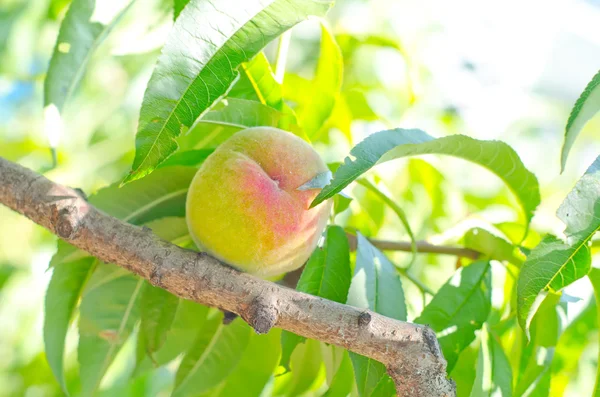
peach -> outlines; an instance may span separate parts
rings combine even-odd
[[[200,167],[189,188],[186,205],[186,218],[190,233],[199,248],[238,269],[262,277],[278,275],[298,268],[303,265],[315,248],[326,224],[331,208],[330,200],[309,210],[310,203],[318,193],[318,189],[300,191],[296,189],[317,175],[328,170],[324,162],[309,144],[291,133],[271,127],[256,127],[239,131],[216,149]]]

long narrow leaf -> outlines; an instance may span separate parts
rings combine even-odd
[[[417,323],[428,325],[437,333],[440,345],[447,361],[449,372],[454,366],[461,351],[467,347],[475,338],[475,331],[480,329],[488,317],[491,309],[491,270],[490,263],[486,261],[479,261],[458,270],[450,280],[446,282],[415,321]]]
[[[517,288],[517,306],[519,323],[524,331],[528,334],[529,324],[540,300],[540,294],[544,291],[558,291],[587,274],[591,266],[591,256],[588,244],[592,237],[600,228],[600,157],[598,157],[576,184],[557,211],[557,215],[565,224],[566,242],[551,236],[546,236],[539,245],[534,248],[523,265],[519,278]]]
[[[357,247],[356,266],[348,297],[347,304],[357,307],[367,309],[400,320],[406,321],[407,312],[402,284],[393,264],[375,247],[364,237],[357,232]],[[377,361],[351,352],[350,356],[354,370],[358,390],[360,397],[369,397],[378,386],[382,379],[388,376],[384,365]]]
[[[575,140],[584,126],[600,109],[600,70],[588,84],[576,102],[572,110],[567,123],[565,131],[565,136],[561,154],[561,172],[564,170],[569,152]]]
[[[131,172],[122,183],[127,183],[151,173],[158,165],[176,151],[178,147],[175,138],[190,128],[198,117],[205,113],[215,102],[225,95],[237,77],[239,65],[253,57],[271,40],[311,15],[324,15],[332,4],[325,0],[224,0],[217,2],[206,0],[191,0],[180,13],[168,38],[149,83],[142,106],[136,142],[136,152]]]
[[[53,105],[60,111],[75,91],[85,71],[87,65],[93,53],[131,6],[135,0],[121,0],[110,2],[99,0],[73,0],[61,26],[44,85],[44,100],[45,106]],[[96,18],[102,14],[102,21]]]
[[[64,350],[66,334],[82,290],[96,262],[95,258],[89,257],[66,263],[54,267],[52,277],[45,297],[44,338],[45,354],[53,373],[64,392],[68,395],[63,369]]]
[[[381,163],[406,156],[429,154],[445,154],[471,161],[488,169],[494,173],[506,183],[518,199],[528,223],[540,201],[540,196],[538,184],[536,177],[526,169],[516,153],[511,147],[501,141],[481,141],[461,135],[454,135],[436,139],[420,130],[393,129],[378,132],[368,137],[353,148],[350,153],[353,158],[347,157],[344,162],[337,170],[331,183],[322,190],[312,203],[313,207],[336,194],[374,166]]]

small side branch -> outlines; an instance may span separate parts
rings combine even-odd
[[[481,255],[481,253],[475,250],[467,248],[448,246],[436,245],[423,241],[416,241],[417,253],[427,253],[447,255],[451,255],[460,257],[464,257],[472,259],[478,259]],[[411,242],[370,239],[369,240],[372,244],[381,250],[412,252]],[[352,250],[356,250],[357,239],[355,235],[347,233],[348,239]]]
[[[268,332],[272,327],[279,327],[303,336],[339,346],[382,362],[395,382],[399,396],[407,397],[456,396],[455,385],[446,375],[446,364],[433,331],[425,326],[399,321],[359,309],[295,291],[232,269],[207,254],[183,249],[160,239],[146,229],[125,223],[103,213],[91,205],[74,190],[57,184],[34,172],[0,157],[0,203],[27,217],[68,242],[88,252],[103,261],[117,264],[177,296],[237,314],[244,319],[260,333]]]

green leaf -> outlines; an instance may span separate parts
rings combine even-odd
[[[293,354],[296,348],[300,344],[305,343],[306,338],[288,331],[282,331],[281,336],[281,344],[282,354],[281,356],[280,365],[284,367],[285,373],[291,371],[290,362]]]
[[[268,126],[282,128],[303,137],[300,127],[295,124],[293,116],[278,111],[255,101],[235,98],[228,98],[219,103],[209,112],[195,123],[191,130],[186,134],[179,137],[177,141],[180,147],[180,151],[176,153],[160,165],[171,162],[171,157],[183,156],[184,151],[196,149],[213,149],[228,139],[237,132],[245,128],[263,126]]]
[[[327,185],[330,181],[332,177],[332,173],[328,169],[328,171],[318,174],[313,178],[296,189],[302,191],[314,189],[321,189]]]
[[[116,355],[129,336],[139,318],[139,298],[144,281],[113,265],[103,264],[93,274],[83,295],[80,309],[78,359],[80,364],[80,373],[82,396],[92,396],[98,388],[103,377]]]
[[[552,369],[551,390],[558,395],[565,395],[565,389],[570,382],[573,375],[579,371],[583,353],[593,342],[598,333],[598,318],[597,313],[598,309],[596,299],[591,299],[586,306],[568,326],[558,341],[552,363]],[[598,278],[600,275],[593,267],[591,271],[588,275],[589,279],[596,278],[596,283],[600,282]],[[600,288],[600,283],[596,286]]]
[[[336,194],[333,199],[334,205],[334,206],[333,210],[335,215],[339,214],[343,212],[347,209],[348,209],[352,200],[352,199],[348,197],[341,194]]]
[[[588,169],[562,203],[557,212],[558,218],[565,223],[566,243],[552,236],[546,236],[539,245],[534,248],[523,265],[519,277],[517,289],[517,306],[519,323],[527,335],[529,324],[536,309],[535,303],[539,300],[540,293],[545,290],[558,291],[571,283],[587,274],[591,266],[591,260],[590,249],[588,245],[592,237],[600,227],[600,157],[598,157]]]
[[[248,346],[235,370],[229,375],[217,393],[211,394],[215,397],[252,397],[259,396],[271,378],[279,360],[280,351],[278,341],[280,337],[278,330],[273,330],[265,335],[258,335],[252,334]]]
[[[324,382],[324,366],[319,342],[311,339],[307,339],[306,343],[302,344],[294,351],[291,361],[291,371],[275,378],[275,383],[273,391],[270,395],[277,396],[285,395],[288,396],[302,396],[310,390],[316,390]]]
[[[349,254],[350,249],[346,234],[340,226],[329,226],[326,232],[325,242],[322,248],[315,249],[303,271],[296,288],[298,291],[318,296],[341,303],[345,302],[347,297],[351,279],[350,259]],[[289,361],[294,350],[297,345],[304,342],[305,338],[283,330],[282,335],[282,356],[281,365],[289,371]]]
[[[448,364],[449,373],[456,363],[460,352],[468,346],[475,338],[475,331],[480,329],[490,314],[491,306],[491,268],[488,261],[478,261],[458,270],[441,288],[425,308],[420,316],[413,321],[416,323],[428,325],[437,333],[438,340]]]
[[[588,276],[592,284],[594,292],[596,302],[597,312],[597,321],[600,322],[600,269],[592,268]],[[595,383],[593,396],[596,397],[600,396],[600,367],[598,367],[596,375],[596,379]],[[600,363],[600,350],[598,356]]]
[[[207,320],[208,308],[191,301],[180,299],[172,325],[167,333],[165,342],[161,348],[154,354],[152,363],[146,353],[146,349],[144,339],[138,336],[138,345],[137,349],[143,353],[137,363],[133,376],[135,377],[151,369],[155,366],[161,366],[170,362],[191,347],[197,336],[200,328],[203,327]]]
[[[350,393],[352,389],[354,381],[352,362],[348,353],[344,351],[342,360],[329,386],[328,390],[324,393],[322,397],[347,397]]]
[[[407,317],[407,312],[402,284],[394,266],[381,251],[374,246],[361,234],[357,232],[357,241],[356,264],[348,295],[347,304],[360,308],[368,309],[385,316],[405,321]]]
[[[171,156],[157,167],[157,169],[168,167],[177,166],[199,167],[214,150],[215,149],[199,149],[195,150],[179,151]]]
[[[445,154],[471,161],[489,169],[503,180],[517,197],[521,205],[526,218],[529,223],[535,209],[540,201],[539,189],[536,177],[526,169],[516,153],[511,147],[501,141],[482,141],[461,135],[454,135],[436,139],[420,130],[393,129],[378,132],[371,135],[354,147],[349,154],[355,158],[347,157],[344,162],[335,173],[332,182],[320,192],[310,206],[313,207],[336,194],[375,165],[391,160],[407,156],[427,154]]]
[[[502,261],[506,261],[514,264],[520,266],[525,259],[523,254],[514,246],[506,240],[493,234],[486,230],[481,228],[474,228],[467,231],[463,238],[465,248],[469,248],[477,251],[485,255],[487,258]]]
[[[145,281],[140,302],[141,315],[140,332],[145,341],[146,351],[151,355],[159,349],[164,344],[167,334],[174,320],[179,300],[178,298],[162,288],[155,287]]]
[[[181,12],[184,8],[189,2],[191,0],[173,0],[173,12],[174,20],[176,20]]]
[[[565,137],[561,153],[561,172],[564,170],[569,152],[575,140],[582,129],[585,125],[600,109],[600,70],[588,84],[576,102],[572,110],[567,123],[565,133]]]
[[[396,397],[396,392],[395,384],[390,376],[386,374],[381,379],[371,394],[371,397]]]
[[[86,67],[93,53],[131,6],[135,0],[119,0],[115,3],[98,0],[73,0],[61,25],[57,41],[46,77],[44,85],[44,106],[54,105],[60,112],[76,89],[84,73]]]
[[[299,123],[304,129],[310,140],[318,140],[321,129],[331,114],[333,110],[340,93],[343,73],[343,61],[341,51],[334,38],[328,29],[326,25],[322,23],[321,26],[322,31],[320,52],[315,75],[311,85],[312,94],[305,97],[305,101],[299,103],[296,111]]]
[[[416,259],[417,254],[416,239],[412,230],[406,214],[404,211],[394,200],[384,193],[377,187],[365,179],[360,179],[356,182],[363,186],[372,192],[382,201],[389,207],[393,210],[403,225],[406,231],[410,238],[411,242],[412,259],[409,265],[410,267]]]
[[[484,326],[481,333],[481,341],[476,371],[476,379],[471,393],[471,397],[490,397],[494,396],[505,397],[512,397],[512,369],[503,349],[501,344],[489,330]]]
[[[211,111],[205,114],[197,123],[211,123],[226,124],[243,128],[262,126],[266,126],[277,127],[285,129],[298,135],[303,135],[301,128],[297,124],[294,115],[277,110],[258,102],[250,100],[235,98],[228,98],[222,100],[219,104],[215,105]],[[193,129],[190,133],[194,133]]]
[[[306,265],[303,271],[297,286],[298,291],[322,297],[326,299],[341,303],[345,302],[347,298],[351,280],[351,274],[349,252],[349,244],[346,234],[342,228],[338,226],[329,226],[326,231],[325,242],[322,248],[316,249]]]
[[[0,54],[4,54],[12,32],[15,25],[22,13],[27,7],[27,3],[12,3],[15,4],[11,7],[4,6],[0,11]]]
[[[329,1],[315,0],[249,0],[242,3],[236,0],[223,0],[217,3],[206,0],[192,0],[181,12],[173,27],[149,82],[142,106],[136,142],[136,152],[131,172],[122,183],[127,183],[151,173],[159,164],[178,149],[175,138],[191,127],[197,118],[203,114],[218,100],[225,95],[238,75],[238,66],[258,53],[268,42],[311,15],[324,15],[332,5]]]
[[[251,328],[239,318],[228,325],[221,324],[219,315],[216,319],[216,327],[203,327],[194,345],[183,358],[176,376],[175,387],[173,394],[174,397],[180,396],[197,395],[214,387],[226,378],[237,366],[249,342]]]
[[[196,168],[190,167],[175,166],[159,170],[148,177],[120,188],[116,183],[100,190],[94,195],[89,198],[89,202],[107,214],[133,224],[140,225],[164,217],[185,217],[185,201],[188,188],[197,170]],[[50,263],[50,267],[66,262],[89,256],[89,254],[59,239],[57,251]]]
[[[249,62],[242,64],[242,69],[247,77],[261,103],[282,112],[289,113],[293,118],[295,124],[296,120],[293,110],[284,102],[283,95],[283,89],[280,83],[276,81],[273,72],[264,52],[260,52]]]
[[[355,270],[348,295],[347,304],[360,308],[368,309],[391,318],[406,321],[407,312],[402,284],[393,264],[375,247],[364,237],[357,232],[357,249]],[[379,383],[386,374],[385,366],[377,361],[351,352],[350,356],[353,366],[359,394],[361,396],[370,396],[377,387]]]
[[[518,280],[517,289],[517,307],[519,324],[529,338],[529,328],[533,317],[544,296],[543,291],[558,291],[574,281],[586,275],[591,265],[590,250],[586,243],[571,246],[551,235],[547,235],[538,246],[531,251],[522,267]]]
[[[531,323],[531,334],[529,343],[524,344],[521,353],[521,362],[518,374],[518,380],[514,390],[514,395],[518,396],[539,397],[547,397],[549,393],[551,376],[551,364],[553,360],[555,348],[564,328],[567,316],[565,302],[561,302],[561,295],[549,293],[535,314]]]
[[[54,267],[51,280],[46,293],[44,313],[44,338],[45,354],[52,371],[64,393],[68,395],[67,387],[65,382],[63,364],[65,340],[68,329],[83,288],[96,262],[94,258],[88,257],[67,263],[63,263]]]
[[[349,354],[352,364],[358,392],[360,397],[370,397],[373,393],[379,384],[387,375],[386,368],[382,363],[364,356],[351,352]]]

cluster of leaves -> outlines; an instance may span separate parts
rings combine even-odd
[[[430,325],[436,332],[451,374],[457,379],[459,396],[543,396],[549,393],[552,375],[572,365],[573,357],[560,356],[562,338],[576,331],[563,325],[568,300],[559,291],[587,274],[599,294],[600,276],[591,267],[591,239],[600,226],[599,182],[600,160],[596,160],[566,198],[557,215],[566,224],[565,240],[550,236],[533,245],[529,224],[540,201],[538,182],[509,145],[498,141],[483,141],[460,135],[435,138],[420,130],[392,129],[374,133],[353,147],[344,163],[331,165],[333,176],[312,204],[335,199],[335,216],[325,235],[323,244],[310,256],[296,289],[402,320]],[[197,168],[215,147],[243,128],[262,125],[286,129],[313,143],[329,143],[331,129],[340,130],[352,145],[351,120],[375,120],[377,116],[360,90],[342,80],[345,65],[359,46],[381,46],[402,52],[402,48],[385,38],[336,36],[322,22],[320,52],[312,80],[288,72],[283,80],[277,79],[263,50],[268,43],[310,16],[323,17],[333,4],[325,0],[174,1],[174,24],[147,86],[141,109],[132,170],[121,183],[113,184],[90,197],[90,202],[109,214],[133,224],[147,226],[164,239],[185,247],[193,247],[184,219],[186,190]],[[94,395],[118,353],[129,354],[135,364],[129,374],[131,384],[152,371],[176,367],[172,384],[173,396],[242,396],[272,395],[393,396],[394,386],[381,363],[277,329],[264,336],[255,335],[241,319],[223,326],[220,312],[177,298],[113,265],[104,263],[60,241],[51,265],[53,273],[46,297],[44,333],[47,360],[65,393],[69,392],[63,369],[67,331],[72,320],[77,317],[79,334],[78,355],[81,395]],[[455,273],[434,294],[415,274],[416,235],[408,216],[393,196],[363,175],[376,165],[395,159],[425,154],[454,156],[487,169],[505,183],[519,205],[523,221],[467,230],[462,240],[464,246],[482,253],[476,261],[461,261]],[[45,105],[61,112],[78,85],[90,56],[136,0],[102,4],[93,0],[73,0],[63,21],[45,82]],[[413,259],[404,267],[394,263],[369,239],[382,227],[382,204],[372,211],[358,193],[354,203],[340,192],[354,182],[396,214],[412,241]],[[600,107],[600,77],[596,76],[575,106],[567,125],[562,164],[580,128]],[[423,160],[411,160],[408,170],[432,199],[432,214],[444,212],[439,186],[444,176]],[[411,315],[402,280],[411,282],[423,296],[424,306]],[[492,295],[498,273],[504,276],[501,304],[493,305]],[[103,6],[113,17],[100,24],[90,17]],[[347,234],[356,234],[356,253],[351,252]],[[366,216],[375,227],[364,227]],[[136,348],[125,349],[131,339]]]

